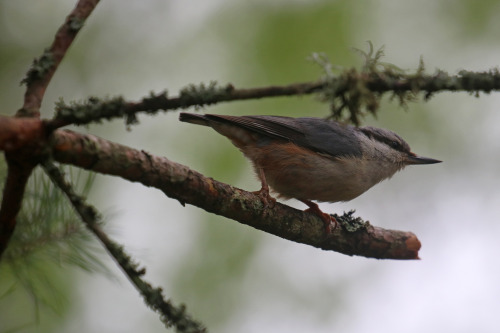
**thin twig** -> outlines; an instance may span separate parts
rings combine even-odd
[[[86,102],[65,104],[62,100],[56,104],[56,115],[49,125],[55,129],[71,124],[81,125],[119,118],[125,118],[127,125],[137,123],[137,113],[155,114],[162,110],[184,109],[190,107],[200,107],[223,102],[286,96],[294,96],[318,93],[322,99],[330,104],[334,118],[341,119],[343,109],[348,109],[349,113],[348,119],[357,124],[363,112],[360,108],[364,106],[369,113],[376,113],[383,93],[392,92],[404,106],[406,102],[415,100],[415,94],[422,92],[426,100],[436,93],[442,91],[464,91],[471,92],[500,90],[500,72],[495,69],[485,72],[462,71],[457,75],[452,75],[439,71],[432,75],[425,74],[419,71],[414,74],[403,74],[390,71],[359,72],[355,69],[349,69],[336,76],[332,76],[318,81],[297,83],[281,86],[272,86],[242,89],[237,89],[231,84],[220,86],[213,82],[209,84],[190,85],[182,89],[177,97],[168,97],[167,93],[152,94],[137,102],[130,102],[121,97],[106,99],[91,97]]]
[[[17,112],[17,116],[32,116],[39,117],[39,110],[47,87],[51,79],[73,41],[86,20],[96,6],[99,0],[80,0],[59,29],[56,34],[52,44],[39,58],[35,59],[33,64],[22,82],[26,83],[27,87],[24,98],[24,106]]]
[[[65,179],[64,174],[55,164],[48,160],[41,163],[44,169],[56,186],[58,186],[67,196],[76,211],[89,230],[100,240],[110,254],[125,273],[131,282],[143,297],[147,305],[161,314],[161,319],[167,327],[175,326],[178,332],[206,332],[206,329],[198,322],[194,320],[187,314],[183,305],[177,307],[164,299],[161,288],[155,288],[141,278],[146,272],[144,268],[140,268],[124,250],[122,246],[113,241],[104,233],[100,227],[101,216],[94,207],[85,202],[84,198],[75,193],[70,183]]]

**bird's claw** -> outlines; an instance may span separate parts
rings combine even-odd
[[[275,206],[276,200],[275,198],[271,197],[270,193],[268,188],[262,188],[258,191],[251,192],[254,194],[258,196],[259,196],[260,199],[263,205],[263,209],[272,208]]]
[[[302,201],[310,207],[304,211],[312,213],[318,216],[323,220],[326,234],[330,234],[336,229],[338,225],[338,221],[335,219],[333,215],[328,214],[321,211],[318,205],[310,201],[302,200],[300,201]],[[333,229],[332,226],[332,221],[333,223]]]

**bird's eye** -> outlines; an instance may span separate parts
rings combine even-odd
[[[400,145],[399,144],[397,141],[390,141],[389,145],[393,148],[395,149],[399,148]]]

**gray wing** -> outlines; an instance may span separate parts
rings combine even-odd
[[[293,142],[302,147],[318,152],[327,154],[333,157],[346,156],[359,156],[362,154],[360,145],[355,133],[358,130],[354,127],[342,125],[333,121],[320,118],[297,118],[274,116],[227,116],[207,114],[203,116],[199,116],[209,121],[215,121],[229,123],[241,127],[269,138]]]

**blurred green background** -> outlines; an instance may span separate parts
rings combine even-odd
[[[348,257],[289,242],[167,198],[161,192],[115,178],[97,176],[89,198],[107,217],[107,231],[148,268],[147,280],[162,287],[175,303],[185,303],[189,312],[215,332],[423,332],[496,332],[500,293],[499,234],[500,137],[497,92],[477,99],[465,93],[440,93],[428,103],[412,103],[407,111],[385,98],[378,119],[367,118],[364,123],[392,129],[404,137],[418,154],[445,160],[440,165],[410,168],[349,203],[320,205],[325,212],[353,209],[376,226],[414,231],[422,242],[421,261],[405,262]],[[416,69],[421,55],[429,72],[440,69],[454,73],[461,69],[485,70],[499,65],[500,1],[430,1],[406,2],[390,0],[352,1],[210,1],[198,0],[186,1],[146,0],[142,1],[102,1],[87,22],[50,84],[42,108],[43,117],[52,117],[55,101],[62,97],[67,101],[80,100],[92,95],[105,96],[124,95],[129,101],[166,89],[174,96],[182,86],[215,80],[241,87],[274,85],[318,79],[321,69],[305,59],[313,52],[325,52],[333,64],[344,67],[361,66],[361,59],[351,48],[368,49],[368,39],[377,47],[385,45],[386,61],[406,69]],[[102,257],[112,274],[89,273],[70,267],[41,263],[62,296],[58,307],[35,304],[31,294],[13,283],[12,272],[0,262],[0,332],[161,332],[166,330],[110,260]],[[208,176],[250,190],[260,188],[247,161],[227,140],[209,129],[177,122],[177,111],[155,117],[139,116],[140,124],[127,131],[122,120],[77,129],[181,162]],[[34,57],[39,56],[74,5],[73,1],[51,0],[0,0],[0,89],[1,114],[12,115],[22,104],[24,89],[19,83]],[[268,114],[294,116],[326,116],[329,108],[311,96],[228,103],[206,108],[206,112],[232,114]],[[302,209],[306,207],[292,200],[287,203]]]

